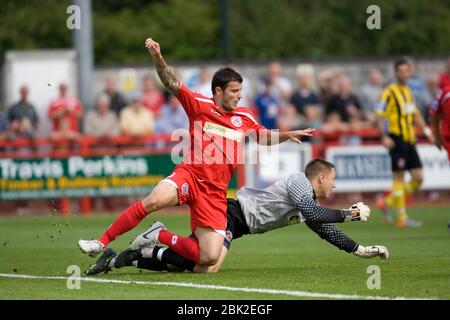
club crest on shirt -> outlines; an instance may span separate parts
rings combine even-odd
[[[231,122],[235,127],[239,127],[238,128],[242,126],[242,118],[239,116],[234,116],[231,118]]]
[[[225,235],[228,242],[231,242],[233,238],[233,235],[231,231],[229,230],[227,230]]]
[[[183,195],[187,195],[189,190],[189,185],[188,183],[184,183],[181,188],[181,192]]]

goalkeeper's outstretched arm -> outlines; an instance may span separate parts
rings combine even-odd
[[[309,228],[319,235],[323,239],[332,244],[338,248],[347,252],[352,253],[357,256],[365,258],[372,258],[378,256],[383,260],[389,258],[389,253],[387,248],[383,246],[378,245],[365,247],[357,243],[346,235],[340,230],[332,224],[324,224],[310,221],[306,220],[305,222]]]

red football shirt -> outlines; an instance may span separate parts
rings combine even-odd
[[[441,117],[441,131],[442,135],[446,140],[450,139],[450,86],[446,86],[446,87],[442,89],[439,93],[437,97],[433,102],[430,109],[430,115],[437,116]]]
[[[78,118],[71,112],[79,112],[83,110],[80,102],[77,98],[73,97],[58,97],[53,100],[50,104],[48,112],[49,117],[53,113],[63,109],[67,111],[62,118],[56,119],[53,120],[53,131],[57,131],[62,129],[69,128],[73,131],[79,132],[79,123]]]
[[[180,82],[178,97],[189,119],[190,150],[184,157],[184,162],[196,174],[197,178],[203,180],[212,187],[219,188],[225,190],[229,183],[240,160],[241,161],[239,148],[243,147],[245,136],[252,135],[256,138],[258,133],[266,128],[257,123],[253,114],[247,107],[237,107],[232,111],[225,111],[220,109],[212,99],[191,91]]]

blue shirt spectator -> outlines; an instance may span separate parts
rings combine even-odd
[[[166,99],[167,102],[161,107],[161,111],[160,116],[156,119],[155,128],[155,133],[164,134],[171,134],[174,130],[179,129],[189,129],[189,120],[178,99],[172,95],[165,93]]]
[[[255,105],[257,112],[259,116],[260,124],[268,129],[274,129],[278,128],[278,117],[281,111],[281,102],[271,93],[272,87],[272,83],[270,79],[266,78],[265,81],[265,88],[263,92],[259,94],[255,97]]]

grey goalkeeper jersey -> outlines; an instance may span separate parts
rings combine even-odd
[[[344,221],[344,215],[342,210],[328,208],[320,206],[317,201],[312,187],[309,181],[303,172],[299,172],[278,180],[274,184],[263,190],[245,187],[238,190],[237,197],[241,207],[249,229],[251,234],[262,233],[302,221],[322,238],[333,244],[339,248],[352,253],[356,248],[357,244],[338,229],[331,223],[339,223]]]

